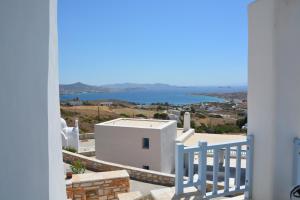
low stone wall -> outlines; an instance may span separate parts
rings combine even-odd
[[[72,179],[67,181],[67,194],[68,198],[75,200],[95,200],[95,199],[99,200],[103,199],[104,200],[118,200],[118,194],[125,193],[129,192],[129,176],[125,169],[118,171],[105,172],[95,173],[90,173],[77,175],[73,175]]]
[[[96,158],[91,158],[81,155],[63,150],[63,161],[70,164],[77,160],[80,160],[85,164],[86,168],[92,171],[99,172],[109,171],[122,170],[126,170],[128,173],[131,179],[165,186],[174,186],[175,182],[175,175],[158,172],[150,170],[146,170],[134,167],[127,166],[113,163],[95,159]]]
[[[80,134],[79,137],[80,140],[94,139],[94,133],[82,133],[84,134]]]
[[[79,152],[79,154],[84,156],[91,157],[96,156],[96,152],[94,151],[87,151],[83,152]]]
[[[189,138],[195,134],[195,129],[189,129],[189,130],[181,134],[181,135],[176,138],[176,143],[183,143]],[[183,132],[183,128],[179,128],[176,130],[181,130]]]

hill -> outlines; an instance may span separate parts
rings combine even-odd
[[[99,86],[95,86],[84,84],[80,82],[76,82],[78,83],[68,84],[62,84],[59,86],[60,94],[73,94],[84,93],[101,92],[108,92],[109,90],[110,89]]]

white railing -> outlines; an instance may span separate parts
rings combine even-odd
[[[176,144],[176,176],[175,185],[176,195],[182,194],[185,187],[195,186],[200,192],[203,199],[206,199],[243,193],[245,194],[245,199],[251,199],[252,179],[252,166],[253,144],[253,136],[248,135],[246,140],[220,144],[207,145],[207,142],[199,142],[198,146],[186,147],[182,144]],[[212,191],[207,191],[207,158],[209,154],[213,157],[212,187]],[[230,173],[230,158],[233,157],[236,159],[235,176],[235,182],[233,187],[230,187],[229,183]],[[219,162],[223,163],[223,158],[225,162],[224,171],[224,189],[219,189],[218,184]],[[246,175],[245,184],[241,186],[241,161],[243,156],[246,160]],[[194,173],[194,163],[195,155],[198,155],[198,171]],[[187,179],[184,178],[184,172],[187,171]],[[186,157],[186,167],[184,165]],[[220,160],[219,156],[223,157]]]

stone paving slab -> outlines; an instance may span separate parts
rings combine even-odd
[[[134,200],[142,197],[142,196],[141,192],[137,191],[136,192],[122,193],[118,194],[118,196],[119,200]]]
[[[176,196],[175,193],[175,187],[171,187],[173,188],[167,188],[156,190],[151,191],[151,196],[153,199],[154,200],[202,200],[204,199],[200,197],[200,192],[194,187],[185,188],[183,194]],[[213,200],[227,200],[225,199],[232,200],[244,200],[244,195],[240,195],[242,196],[230,197],[225,197],[213,198]]]

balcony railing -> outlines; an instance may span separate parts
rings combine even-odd
[[[253,144],[253,136],[248,135],[246,140],[220,144],[207,145],[207,142],[199,142],[197,146],[190,147],[186,147],[182,144],[176,144],[176,178],[175,185],[176,195],[182,194],[184,189],[184,188],[194,186],[199,190],[203,199],[208,199],[222,196],[226,196],[244,193],[245,195],[245,199],[251,199],[252,179],[252,166]],[[207,156],[212,156],[213,160],[212,183],[212,191],[207,190]],[[230,187],[229,183],[230,175],[230,159],[232,156],[236,161],[234,182],[234,186]],[[219,165],[221,159],[222,165],[225,160],[224,169],[224,188],[220,189],[218,182],[220,165]],[[244,184],[241,183],[241,162],[242,158],[246,159],[246,176]],[[194,172],[194,166],[195,156],[198,156],[198,167],[197,172]],[[186,171],[187,178],[184,177]]]

